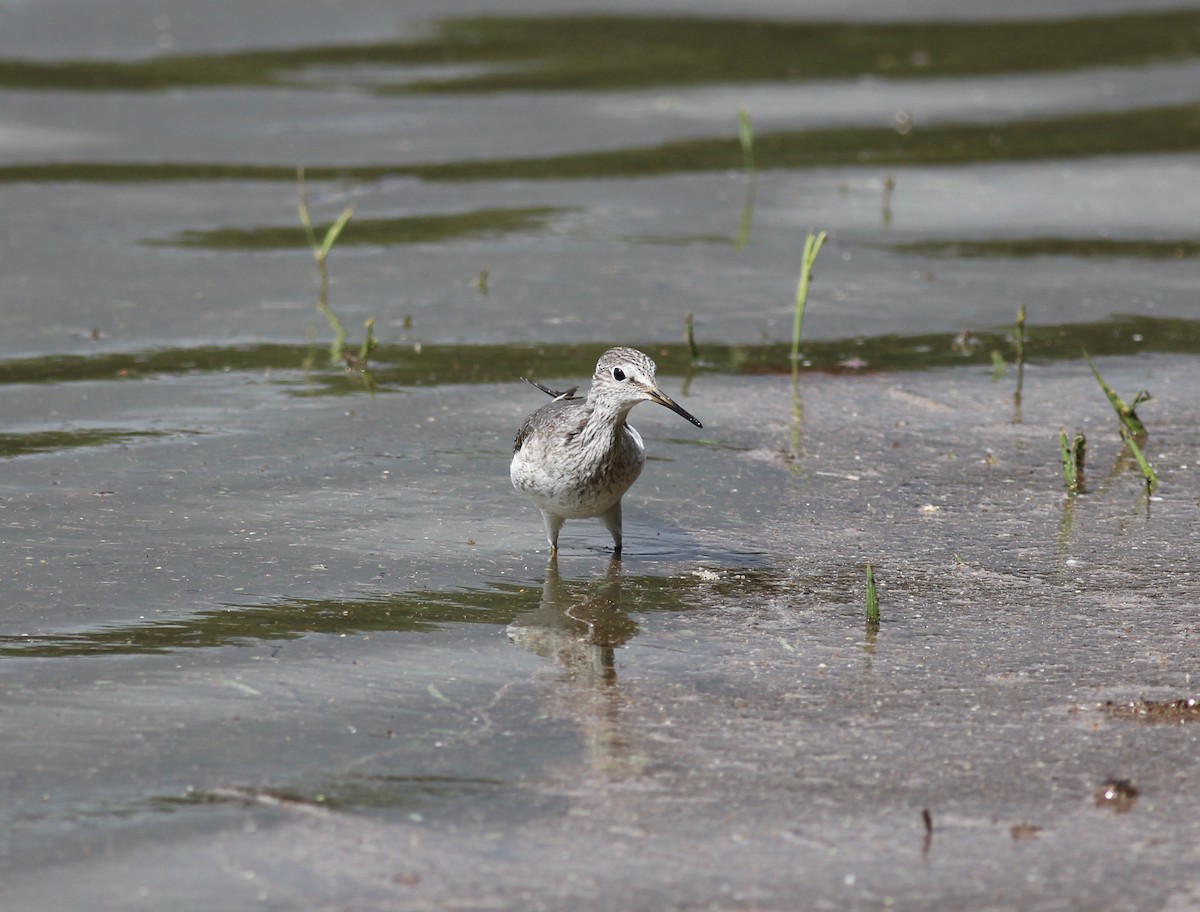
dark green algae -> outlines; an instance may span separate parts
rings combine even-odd
[[[755,160],[758,171],[864,166],[887,168],[910,166],[947,166],[1120,155],[1182,154],[1200,150],[1200,104],[1191,103],[1113,111],[1077,113],[1058,117],[984,123],[918,123],[903,132],[890,127],[845,127],[759,133],[755,138]],[[679,139],[653,145],[549,155],[465,159],[456,161],[351,165],[306,164],[305,173],[310,181],[370,182],[405,176],[429,182],[501,180],[545,181],[632,178],[741,170],[744,152],[732,128],[728,136]],[[84,182],[107,183],[138,183],[223,181],[296,182],[296,163],[66,161],[0,164],[0,183]]]
[[[143,376],[229,371],[284,372],[273,381],[304,394],[334,394],[361,391],[363,386],[341,369],[302,371],[317,350],[311,345],[279,343],[156,349],[146,351],[48,355],[0,360],[0,384],[131,381]],[[520,377],[573,377],[608,346],[605,342],[525,345],[501,344],[457,345],[382,343],[371,353],[371,368],[380,390],[427,386],[517,382]],[[972,346],[955,344],[962,327],[952,332],[813,340],[802,343],[803,370],[831,372],[916,370],[976,365],[992,369],[991,352],[995,348],[1007,357],[1011,348],[1010,328],[972,330]],[[1200,354],[1200,320],[1120,315],[1107,320],[1026,327],[1025,357],[1032,361],[1081,360],[1084,349],[1094,356],[1152,353]],[[687,343],[635,343],[654,356],[661,376],[690,376],[702,374],[779,374],[791,372],[790,343],[726,344],[699,339],[700,358],[694,361]]]
[[[452,93],[626,90],[758,82],[792,82],[860,77],[935,78],[1141,66],[1194,59],[1200,52],[1200,11],[1169,10],[1071,18],[980,21],[793,21],[729,17],[589,15],[486,16],[444,19],[413,35],[380,42],[164,55],[139,60],[0,60],[0,85],[10,89],[144,92],[183,88],[292,86],[345,88],[348,83],[373,92]],[[440,66],[447,70],[430,77],[428,68]]]

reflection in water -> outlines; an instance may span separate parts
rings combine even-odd
[[[792,392],[789,446],[784,456],[789,469],[791,486],[796,489],[804,478],[802,474],[802,461],[804,454],[804,424],[805,416],[804,403],[799,378],[799,361],[795,359],[792,363]]]
[[[751,173],[747,188],[740,219],[738,231],[734,241],[734,249],[738,252],[744,249],[749,242],[752,228],[756,191],[756,173]]]
[[[1074,556],[1074,533],[1076,497],[1068,494],[1064,497],[1063,508],[1058,531],[1056,554],[1058,564],[1061,571],[1066,571],[1067,575],[1074,572],[1071,562]]]
[[[539,607],[518,616],[507,628],[509,640],[556,664],[560,672],[546,689],[542,701],[547,716],[568,719],[578,725],[585,742],[587,768],[610,777],[622,777],[638,773],[641,761],[633,754],[621,720],[622,697],[618,684],[615,652],[639,631],[638,625],[621,607],[621,563],[617,558],[611,559],[601,585],[562,583],[555,558],[548,563]]]

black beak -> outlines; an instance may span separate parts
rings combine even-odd
[[[701,422],[668,396],[656,388],[651,388],[648,392],[652,400],[664,406],[680,415],[699,428],[703,427]]]

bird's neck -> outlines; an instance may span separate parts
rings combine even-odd
[[[587,402],[588,416],[582,433],[593,439],[611,441],[625,424],[632,405],[615,406],[590,393]]]

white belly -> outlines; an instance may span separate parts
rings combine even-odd
[[[635,429],[626,425],[611,451],[592,453],[553,441],[547,442],[532,437],[514,455],[510,468],[510,476],[513,486],[532,500],[543,511],[565,518],[583,518],[599,516],[614,506],[640,475],[645,463],[645,451],[641,436]]]

